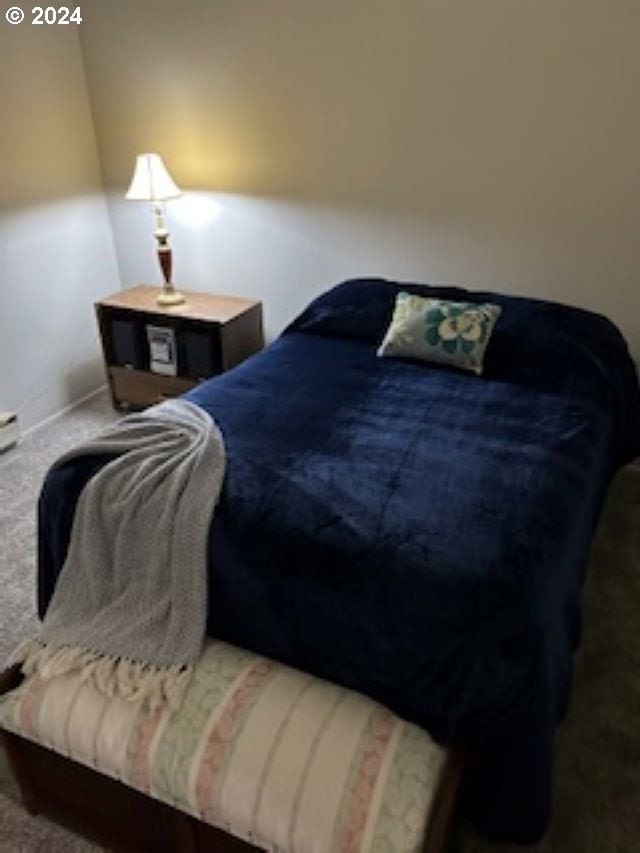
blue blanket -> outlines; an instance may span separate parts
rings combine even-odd
[[[367,693],[425,727],[444,744],[466,738],[470,752],[463,807],[482,832],[496,839],[536,841],[546,830],[550,815],[554,727],[566,708],[574,651],[580,636],[580,592],[591,538],[607,485],[614,471],[640,451],[640,400],[637,377],[622,337],[601,315],[551,303],[454,289],[402,285],[406,291],[501,304],[503,312],[490,343],[483,377],[417,361],[377,358],[375,352],[388,324],[399,285],[374,279],[342,284],[313,302],[275,343],[234,370],[201,385],[186,396],[214,415],[224,434],[228,456],[227,479],[210,534],[209,633]],[[105,459],[94,456],[51,470],[40,503],[39,598],[44,612],[65,555],[75,502],[83,484]]]

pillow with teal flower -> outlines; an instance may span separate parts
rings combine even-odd
[[[378,352],[379,356],[412,358],[444,364],[482,374],[484,355],[494,327],[501,312],[501,307],[488,303],[457,302],[434,298],[427,298],[402,292],[398,292],[392,319]]]

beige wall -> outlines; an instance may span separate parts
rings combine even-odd
[[[606,313],[620,325],[640,355],[640,109],[639,0],[157,0],[94,0],[86,7],[81,39],[124,284],[156,277],[147,210],[121,201],[137,152],[156,149],[163,154],[177,181],[192,193],[169,207],[179,284],[263,296],[272,335],[312,295],[345,275],[373,274],[458,283],[563,300]]]
[[[0,410],[18,410],[23,428],[33,425],[104,383],[92,305],[94,298],[119,288],[119,277],[107,208],[103,196],[94,134],[76,27],[10,26],[4,22],[4,13],[11,3],[1,0],[0,5],[0,289]]]

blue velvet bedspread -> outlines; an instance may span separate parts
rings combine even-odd
[[[404,290],[501,304],[503,311],[489,347],[483,377],[416,361],[376,358],[376,349],[388,324],[399,285],[376,279],[342,284],[313,303],[275,343],[234,370],[202,384],[187,396],[213,414],[225,435],[229,472],[210,535],[209,633],[374,696],[447,744],[466,737],[470,753],[463,808],[479,829],[491,837],[526,842],[540,838],[550,818],[554,727],[567,706],[574,650],[580,637],[580,595],[588,550],[605,491],[613,472],[640,451],[640,397],[634,368],[619,332],[603,317],[558,304],[451,289],[402,285]],[[65,554],[75,502],[85,480],[105,460],[89,457],[52,470],[40,501],[39,609],[45,610]]]

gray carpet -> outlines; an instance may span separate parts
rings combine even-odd
[[[515,853],[520,850],[533,850],[537,853],[637,853],[640,849],[640,482],[640,470],[625,469],[613,484],[594,544],[585,599],[585,638],[579,655],[571,712],[558,731],[555,810],[552,828],[544,842],[534,848],[519,848],[512,845],[490,845],[463,830],[460,839],[460,853]],[[43,475],[51,462],[65,449],[92,434],[115,417],[104,395],[97,397],[30,435],[19,447],[0,458],[0,659],[23,637],[35,627],[35,504]],[[28,817],[16,803],[17,793],[0,754],[0,853],[84,853],[101,850],[42,819]]]
[[[37,626],[35,595],[35,551],[36,503],[44,475],[54,459],[70,447],[95,434],[104,426],[117,418],[104,392],[29,434],[17,447],[0,456],[0,667],[17,642],[33,633]],[[18,803],[19,796],[6,764],[4,753],[0,748],[0,853],[88,853],[102,849],[72,835],[41,817],[30,818]]]

